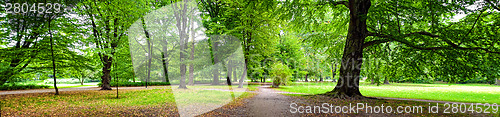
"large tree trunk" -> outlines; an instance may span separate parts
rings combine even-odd
[[[349,0],[348,4],[350,12],[350,19],[348,32],[345,46],[341,64],[340,73],[340,77],[338,82],[335,88],[331,91],[325,94],[328,95],[339,98],[354,98],[363,97],[359,90],[359,85],[360,69],[362,64],[363,50],[363,45],[364,41],[368,34],[366,23],[367,14],[371,4],[370,0]]]
[[[110,74],[112,62],[112,58],[104,54],[103,55],[103,65],[104,65],[102,69],[103,76],[101,76],[101,78],[102,86],[100,90],[112,90],[110,86]]]

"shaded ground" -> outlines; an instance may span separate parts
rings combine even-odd
[[[31,116],[35,115],[44,116],[140,116],[179,116],[175,104],[163,100],[173,98],[164,87],[159,86],[157,87],[152,87],[147,90],[143,87],[120,87],[120,89],[125,89],[121,94],[125,98],[119,99],[113,99],[114,91],[96,91],[100,88],[73,88],[61,89],[61,96],[53,96],[54,89],[44,89],[11,91],[0,91],[0,95],[2,102],[7,108],[0,109],[2,116]],[[429,114],[429,105],[435,105],[443,102],[428,100],[423,100],[377,99],[349,100],[342,100],[319,95],[314,95],[310,96],[298,93],[290,93],[281,91],[277,91],[267,86],[260,86],[256,91],[249,91],[249,95],[243,96],[228,104],[199,116],[254,116],[258,117],[277,116],[373,116],[500,116],[498,112],[495,114],[480,114],[467,112],[463,113],[447,114],[442,113],[445,108],[441,103],[439,107],[439,113],[435,114]],[[324,103],[337,106],[348,106],[351,104],[363,103],[373,106],[391,106],[395,109],[398,106],[422,106],[422,112],[413,113],[396,113],[394,109],[392,113],[376,113],[365,110],[361,110],[357,113],[349,112],[350,113],[321,112],[321,110],[309,111],[302,109],[302,113],[292,113],[293,110],[291,106],[292,103],[298,104],[294,107],[302,106],[321,107]],[[159,101],[165,101],[158,105],[149,105],[155,103]],[[206,90],[227,91],[224,89],[208,89]],[[92,105],[84,105],[78,104],[84,102]],[[10,106],[3,102],[9,100]],[[68,101],[68,99],[72,99],[77,101]],[[56,108],[50,107],[55,105],[58,106]],[[136,96],[143,97],[135,99]],[[96,98],[90,96],[100,96]],[[150,95],[156,95],[151,97]]]
[[[257,94],[251,98],[244,99],[240,100],[238,105],[230,104],[199,116],[251,116],[260,117],[289,116],[500,116],[498,112],[494,114],[481,114],[469,112],[462,113],[460,112],[452,112],[449,108],[450,114],[444,113],[445,107],[440,103],[444,102],[429,101],[434,103],[422,102],[427,100],[410,100],[388,99],[381,99],[343,100],[320,95],[301,95],[279,91],[269,88],[269,86],[261,86],[257,92]],[[365,109],[361,109],[355,112],[349,110],[338,112],[332,109],[324,109],[322,105],[326,103],[330,105],[339,106],[354,106],[358,103],[367,104],[371,106],[379,106],[384,105],[387,109],[387,105],[392,107],[391,113],[385,113],[389,110],[383,113],[381,111],[377,113],[373,110]],[[396,112],[396,110],[400,106],[404,107],[409,106],[413,108],[413,106],[421,106],[420,110],[409,112]],[[311,109],[313,110],[301,109],[302,113],[298,112],[292,113],[298,106],[309,107],[319,106],[317,110]],[[437,114],[429,112],[430,105],[435,105],[439,103]],[[292,103],[298,104],[294,108],[290,107]],[[291,95],[293,96],[286,96]]]

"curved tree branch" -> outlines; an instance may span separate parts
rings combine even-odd
[[[479,47],[462,47],[459,45],[454,43],[449,40],[443,40],[445,43],[449,45],[450,46],[446,46],[426,47],[422,47],[421,45],[417,45],[406,40],[402,39],[402,40],[396,38],[400,38],[395,36],[387,35],[376,33],[369,32],[369,36],[374,36],[379,37],[384,39],[375,40],[367,42],[366,41],[363,45],[363,48],[382,43],[391,42],[397,42],[402,43],[410,47],[421,50],[443,50],[448,49],[448,50],[452,49],[467,50],[481,50],[486,52],[487,53],[491,53],[500,54],[500,52],[496,51],[492,51],[488,49]],[[427,32],[423,31],[419,32],[416,32],[405,34],[401,38],[403,38],[416,34],[425,35],[431,37],[439,37],[441,36],[437,35]]]

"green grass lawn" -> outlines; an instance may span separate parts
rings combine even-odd
[[[500,86],[483,84],[424,84],[402,83],[393,83],[389,85],[382,85],[378,86],[363,82],[360,82],[360,91],[364,96],[373,97],[384,97],[397,98],[420,99],[433,100],[446,101],[459,102],[482,103],[495,103],[500,104]],[[294,83],[290,86],[281,86],[277,89],[282,91],[291,92],[311,94],[319,94],[324,93],[330,91],[335,88],[336,83],[327,82],[317,83],[308,83],[301,82],[297,83]]]

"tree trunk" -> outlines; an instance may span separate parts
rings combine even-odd
[[[239,81],[239,85],[238,88],[243,88],[243,82],[247,75],[247,64],[248,62],[246,58],[245,61],[245,62],[243,66],[244,67],[243,72]]]
[[[386,85],[390,84],[388,78],[389,77],[385,77],[384,82],[384,84],[388,84]]]
[[[320,75],[320,82],[323,82],[323,78],[321,72]]]
[[[334,65],[333,61],[331,64],[332,68],[332,82],[336,82],[335,78],[337,65],[336,63],[334,68],[333,64]]]
[[[110,71],[112,63],[112,58],[107,56],[103,54],[103,65],[104,65],[102,69],[103,76],[101,76],[101,80],[102,86],[100,90],[112,90],[110,86]]]
[[[55,59],[53,46],[54,44],[52,35],[51,31],[50,27],[51,29],[51,20],[49,20],[48,27],[49,27],[50,41],[51,55],[52,63],[53,73],[54,85],[55,91],[55,95],[59,95],[58,89],[56,85],[57,84],[56,77],[56,63]]]
[[[227,68],[226,75],[228,79],[226,80],[231,81],[235,81],[231,79],[234,77],[232,75],[232,69],[233,71],[232,66],[229,60],[228,63],[226,65]]]
[[[144,31],[145,37],[146,35],[147,49],[147,55],[148,59],[147,74],[146,83],[145,87],[147,88],[149,79],[150,79],[151,69],[152,55],[152,51],[150,37],[149,31],[148,33],[146,26],[147,27],[144,20],[144,17],[141,17],[142,25]]]
[[[339,98],[354,98],[363,97],[359,90],[359,85],[360,69],[362,64],[363,50],[363,45],[364,41],[368,34],[366,23],[367,14],[371,4],[370,0],[349,0],[348,4],[350,12],[350,19],[347,37],[341,64],[339,81],[336,86],[332,91],[325,93],[328,95]]]
[[[496,84],[499,85],[500,85],[500,78],[497,78],[496,80]]]
[[[82,77],[83,78],[79,78],[81,79],[80,83],[82,84],[80,85],[84,85],[84,78]]]
[[[188,85],[194,85],[194,64],[192,62],[194,60],[195,44],[195,36],[194,25],[194,21],[192,21],[191,24],[191,30],[190,28],[191,36],[191,51],[190,56],[191,64],[190,62],[189,69],[189,80]],[[193,20],[192,18],[191,20]]]
[[[162,51],[162,62],[164,74],[165,82],[169,82],[168,71],[168,64],[169,64],[167,60],[166,60],[167,58],[164,53],[165,51],[166,53],[166,47],[163,47],[164,51],[163,53]],[[135,80],[134,81],[135,83]]]
[[[213,40],[211,41],[215,43],[212,44],[213,54],[214,64],[214,68],[212,69],[213,71],[212,70],[213,74],[213,80],[212,85],[219,85],[219,71],[217,66],[216,68],[217,62],[218,64],[217,50],[218,42],[214,42]]]
[[[188,19],[186,15],[187,13],[187,2],[177,2],[179,3],[173,6],[175,7],[173,11],[175,16],[176,24],[177,29],[179,34],[179,38],[180,52],[179,50],[180,56],[179,55],[180,61],[180,75],[181,77],[179,83],[179,89],[187,89],[186,84],[186,66],[185,59],[186,57],[185,52],[187,44],[187,39],[188,35],[186,31],[187,31],[188,27]]]
[[[239,84],[238,88],[243,88],[243,82],[247,75],[246,76],[247,72],[246,66],[245,64],[245,68],[242,75],[241,74],[241,79],[239,80]]]
[[[306,74],[305,78],[305,82],[308,82],[308,74]]]
[[[236,65],[232,65],[232,70],[231,71],[233,75],[232,76],[234,82],[239,80],[237,80],[237,76]],[[233,62],[233,64],[234,64],[234,63]]]

